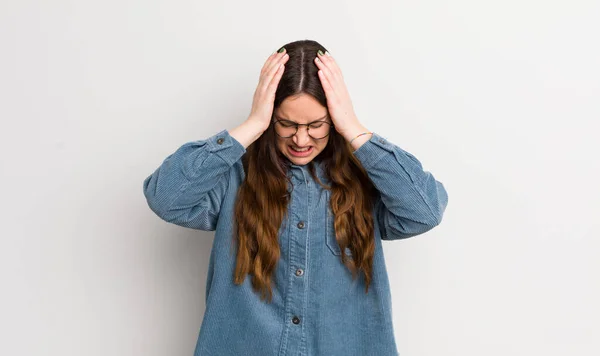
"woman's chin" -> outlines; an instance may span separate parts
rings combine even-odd
[[[293,157],[288,156],[288,158],[293,164],[300,165],[304,165],[309,163],[313,158],[312,156],[304,157]]]

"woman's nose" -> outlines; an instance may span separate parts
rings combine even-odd
[[[299,126],[297,131],[295,135],[294,134],[294,139],[295,143],[299,146],[304,146],[310,141],[310,137],[308,133],[308,127],[306,126]]]

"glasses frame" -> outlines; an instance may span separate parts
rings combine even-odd
[[[334,126],[334,124],[323,120],[323,119],[313,121],[306,124],[300,124],[290,120],[284,119],[279,119],[275,117],[274,118],[274,125],[281,121],[288,122],[294,124],[296,127],[295,131],[292,135],[288,136],[282,136],[277,133],[277,129],[275,127],[273,128],[276,135],[282,138],[288,138],[292,137],[297,134],[299,126],[306,126],[307,128],[307,132],[310,137],[316,140],[324,139],[324,138],[328,137],[331,131],[331,128],[335,127]],[[311,135],[310,132],[310,125],[317,122],[321,122],[326,124],[329,125],[329,129],[326,135],[320,138],[316,138]]]

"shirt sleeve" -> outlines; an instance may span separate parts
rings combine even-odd
[[[230,135],[227,130],[223,130],[218,133],[206,139],[185,143],[173,153],[164,159],[161,165],[143,181],[143,191],[148,204],[152,211],[165,221],[185,227],[208,231],[215,231],[222,201],[227,191],[229,183],[229,172],[231,168],[243,155],[246,151],[243,145]]]
[[[380,194],[375,206],[376,217],[381,228],[382,239],[391,240],[415,236],[423,233],[440,224],[448,202],[447,192],[443,184],[435,179],[431,172],[424,171],[421,163],[415,156],[384,138],[377,133],[373,133],[372,137],[354,152],[355,157],[360,161]]]

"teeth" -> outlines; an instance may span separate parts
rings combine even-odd
[[[291,147],[296,151],[301,152],[306,151],[310,149],[310,147],[305,148],[301,149],[295,148],[297,147]]]

